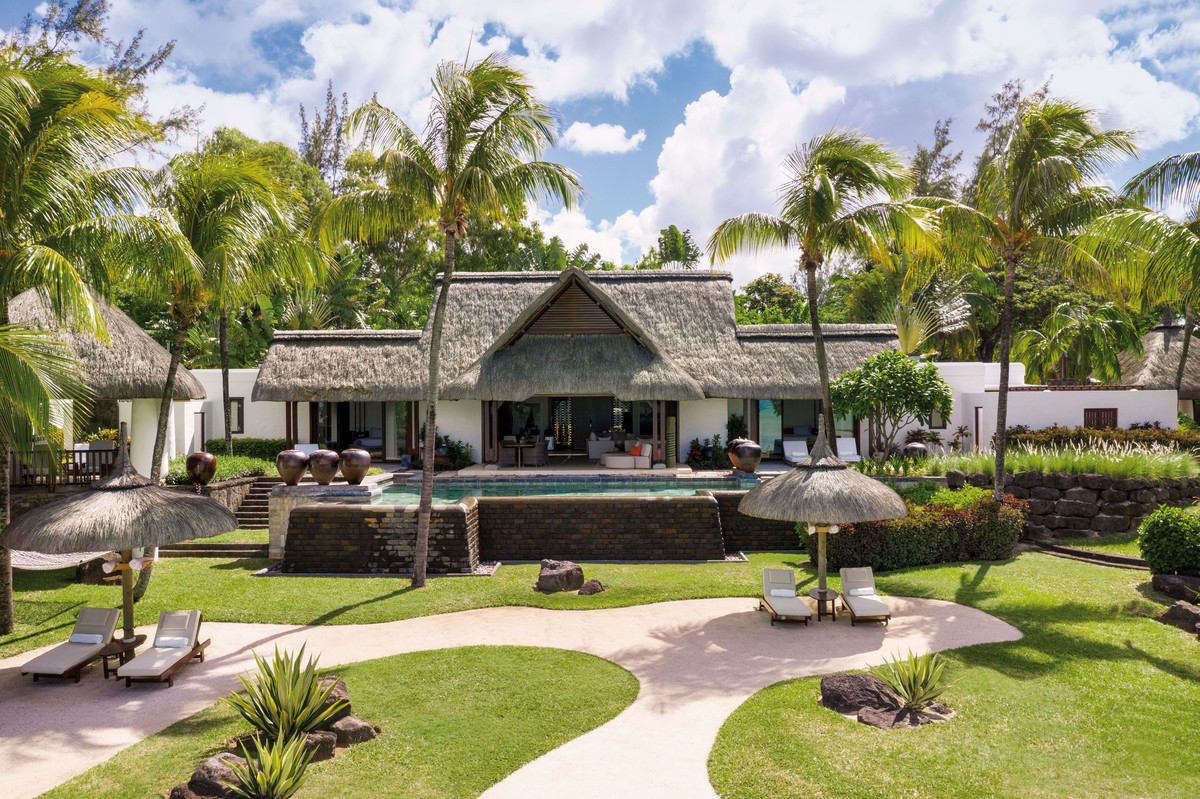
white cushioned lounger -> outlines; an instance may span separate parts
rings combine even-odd
[[[842,584],[842,603],[850,611],[852,626],[861,621],[878,621],[888,625],[890,618],[890,609],[876,594],[872,568],[868,567],[842,568],[840,572]]]
[[[80,612],[68,642],[61,644],[22,665],[21,674],[33,674],[35,683],[40,676],[73,677],[75,682],[79,682],[81,672],[85,667],[99,658],[101,650],[111,642],[119,615],[119,609],[83,608]]]
[[[763,589],[759,607],[770,612],[772,625],[778,620],[801,621],[807,626],[813,612],[804,601],[796,596],[796,588],[793,570],[764,568],[762,573]]]
[[[783,444],[784,452],[784,458],[787,463],[794,465],[809,457],[810,455],[806,441],[785,440]]]
[[[173,611],[161,613],[152,647],[146,650],[118,669],[117,678],[125,678],[127,687],[134,681],[166,682],[172,686],[174,673],[194,657],[203,661],[203,653],[210,641],[199,642],[201,612],[195,611]]]

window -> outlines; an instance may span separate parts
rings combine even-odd
[[[1118,424],[1118,412],[1116,408],[1094,408],[1088,409],[1084,408],[1084,427],[1091,429],[1116,428]]]
[[[244,398],[238,397],[230,397],[230,432],[234,434],[240,434],[244,433]]]
[[[943,417],[940,412],[935,410],[931,414],[929,426],[932,429],[946,429],[946,421]]]

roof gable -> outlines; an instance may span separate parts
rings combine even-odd
[[[518,335],[618,334],[626,332],[624,326],[602,305],[582,288],[578,281],[572,280],[564,283]]]

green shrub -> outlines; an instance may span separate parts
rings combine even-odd
[[[229,763],[236,780],[229,786],[235,795],[247,799],[288,799],[296,794],[305,781],[305,773],[314,753],[305,750],[305,738],[294,737],[290,739],[269,741],[264,745],[256,738],[252,739],[254,753],[243,744],[243,755],[247,762],[245,766],[237,763]]]
[[[932,499],[942,487],[938,483],[931,481],[922,481],[908,487],[898,490],[902,497],[911,504],[922,506],[928,505]]]
[[[894,520],[856,524],[827,538],[827,557],[830,568],[865,566],[881,571],[938,563],[981,560],[1001,560],[1009,558],[1024,526],[1025,502],[1009,498],[998,506],[989,496],[976,499],[965,507],[933,504],[924,506],[911,505],[907,516]],[[816,558],[816,536],[806,536],[809,554]]]
[[[1067,444],[1051,448],[1045,447],[1011,450],[1006,457],[1006,470],[1011,473],[1026,471],[1045,473],[1058,472],[1073,474],[1095,473],[1114,478],[1172,478],[1193,477],[1200,474],[1200,467],[1194,454],[1160,444],[1144,444],[1095,441],[1089,444]],[[925,464],[929,475],[944,475],[949,469],[973,473],[993,474],[995,456],[989,451],[929,458]]]
[[[281,438],[259,438],[235,437],[232,442],[233,446],[233,455],[274,461],[279,452],[287,449],[286,440]],[[224,438],[210,439],[205,441],[205,450],[219,456],[226,452],[226,443]]]
[[[275,467],[274,461],[240,456],[231,456],[217,455],[217,468],[213,482],[253,476],[260,476],[274,473]],[[164,482],[169,485],[190,485],[191,481],[186,472],[185,467],[186,455],[171,459]]]
[[[727,432],[726,441],[732,441],[738,438],[746,438],[749,434],[749,429],[744,416],[735,413],[729,415],[726,427]]]
[[[1195,575],[1200,569],[1200,517],[1184,509],[1168,507],[1161,507],[1155,511],[1140,525],[1138,533],[1138,545],[1152,573],[1161,574],[1190,573]]]
[[[852,463],[851,467],[869,476],[890,477],[922,476],[935,473],[927,470],[926,463],[930,458],[926,456],[918,458],[912,458],[901,456],[893,456],[886,459],[866,458],[860,461]]]
[[[1179,413],[1177,419],[1178,428],[1180,432],[1191,434],[1200,434],[1200,425],[1189,416],[1183,413]]]
[[[968,485],[954,491],[944,486],[939,486],[937,491],[932,495],[926,504],[963,508],[971,507],[980,499],[990,498],[993,494],[990,490]]]
[[[224,700],[268,740],[278,740],[301,736],[319,727],[343,709],[347,703],[341,700],[326,703],[335,685],[331,684],[323,689],[318,678],[315,659],[311,658],[304,662],[304,646],[296,653],[280,652],[277,646],[273,659],[269,662],[255,653],[259,673],[253,681],[239,677],[245,689],[244,693],[234,694]]]
[[[913,711],[921,711],[940,697],[950,686],[946,678],[946,662],[939,653],[931,653],[916,657],[910,649],[907,658],[897,657],[887,662],[887,670],[883,678],[904,702],[906,708]]]
[[[1181,428],[1177,430],[1157,428],[1152,426],[1124,430],[1120,428],[1098,429],[1075,427],[1053,426],[1038,430],[1031,430],[1025,427],[1009,427],[1009,440],[1015,448],[1055,448],[1073,446],[1087,446],[1106,443],[1126,444],[1137,446],[1151,446],[1156,445],[1196,451],[1200,451],[1200,432]]]

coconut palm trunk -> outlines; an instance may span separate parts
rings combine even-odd
[[[231,405],[229,381],[230,365],[229,360],[228,321],[228,310],[222,306],[219,315],[219,354],[222,384],[222,396],[224,420],[225,442],[225,454],[231,457],[234,453],[231,420]]]
[[[160,405],[156,435],[150,474],[151,480],[158,481],[162,476],[162,465],[177,376],[182,361],[188,332],[193,322],[186,318],[179,318],[176,330],[170,346],[170,354],[171,358],[164,386],[164,390]]]
[[[1000,329],[998,360],[999,358],[999,382],[997,398],[997,416],[994,446],[995,453],[993,489],[994,498],[998,503],[1004,499],[1005,479],[1005,461],[1007,445],[1007,419],[1012,331],[1015,278],[1018,257],[1010,252],[1004,259],[1004,294],[999,325]]]
[[[1189,303],[1185,307],[1185,316],[1183,328],[1183,337],[1181,345],[1180,359],[1177,368],[1174,385],[1177,393],[1181,391],[1183,380],[1185,375],[1190,343],[1195,322],[1193,306]]]
[[[430,332],[429,360],[426,414],[422,468],[422,480],[418,512],[418,527],[414,547],[412,587],[422,587],[426,584],[429,536],[431,526],[433,485],[435,472],[437,409],[440,375],[440,354],[445,315],[455,262],[456,248],[456,239],[454,231],[446,230],[444,245],[444,268],[441,288],[435,306]]]
[[[836,433],[829,375],[825,346],[819,320],[818,307],[817,272],[819,261],[806,253],[802,257],[806,278],[806,288],[809,306],[809,313],[820,384],[822,409],[826,430],[830,431],[829,445],[832,452],[837,456]]]
[[[15,622],[13,580],[10,549],[0,547],[0,635],[5,635],[13,632]],[[11,488],[9,480],[9,463],[11,452],[6,442],[0,442],[0,529],[6,527],[11,519]],[[0,297],[0,325],[8,324],[8,297]]]

